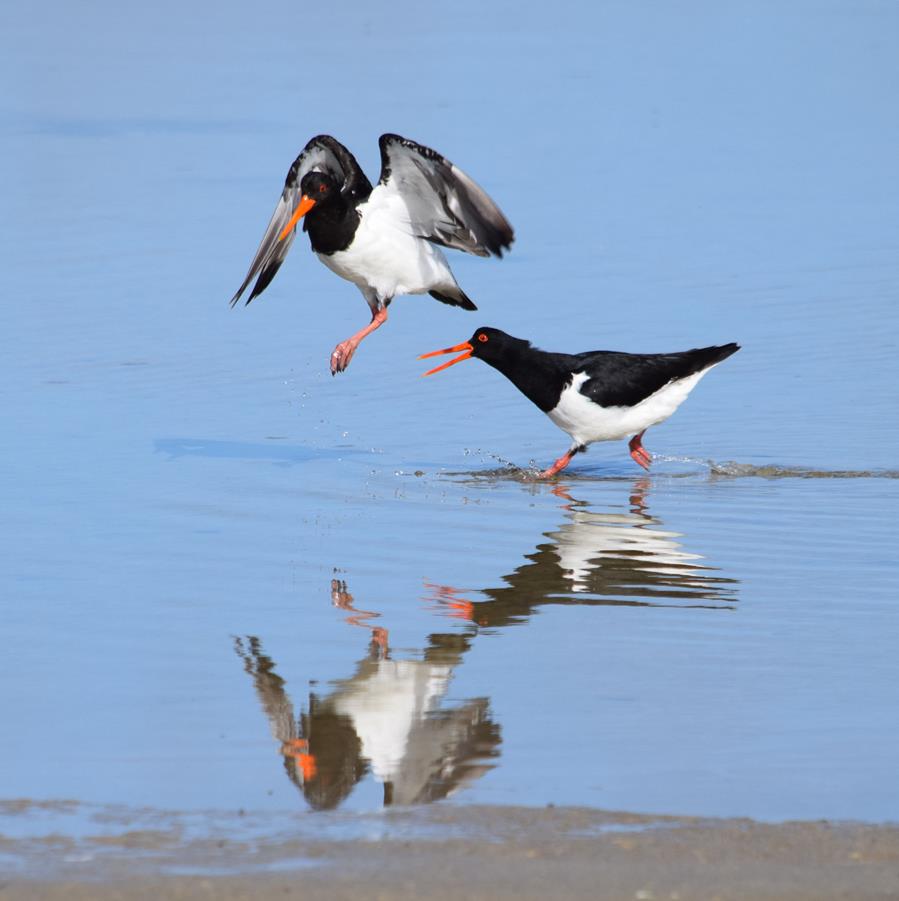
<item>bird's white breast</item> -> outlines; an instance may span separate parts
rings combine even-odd
[[[383,660],[378,662],[376,670],[368,678],[354,684],[352,691],[340,697],[335,705],[336,712],[352,719],[354,729],[361,742],[363,756],[369,759],[375,776],[382,781],[392,781],[398,777],[407,751],[409,736],[415,724],[438,706],[449,685],[452,668],[413,660]]]
[[[577,444],[587,444],[597,441],[620,439],[638,434],[650,426],[663,422],[679,407],[702,376],[713,367],[709,367],[682,379],[673,380],[639,403],[630,407],[622,406],[602,407],[581,394],[579,389],[590,377],[584,372],[576,373],[572,381],[563,391],[556,407],[548,413],[549,418],[561,429],[569,434]]]
[[[420,294],[456,283],[443,254],[434,244],[413,234],[405,205],[395,193],[385,192],[378,186],[367,202],[359,207],[360,221],[352,242],[346,250],[327,255],[319,254],[319,259],[336,274],[356,284],[364,293],[371,292],[381,303],[399,294]]]

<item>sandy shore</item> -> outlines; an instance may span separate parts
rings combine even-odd
[[[801,822],[771,825],[748,821],[653,817],[575,809],[457,808],[446,805],[422,812],[393,813],[387,838],[341,840],[279,836],[253,844],[223,837],[186,841],[161,830],[128,829],[77,843],[51,835],[35,840],[0,840],[0,860],[17,860],[17,871],[0,879],[0,899],[16,901],[194,899],[380,899],[447,899],[587,899],[760,901],[764,899],[899,899],[899,826]],[[49,876],[39,877],[53,859],[67,861]]]

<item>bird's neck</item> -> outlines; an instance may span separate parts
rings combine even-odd
[[[313,208],[306,216],[304,226],[309,235],[312,248],[315,252],[326,255],[347,249],[352,242],[360,218],[355,206],[339,195],[324,206]]]
[[[511,345],[499,361],[489,361],[491,365],[508,378],[522,393],[545,413],[556,407],[561,391],[570,377],[570,373],[555,360],[556,355],[532,347],[522,340],[521,344]]]

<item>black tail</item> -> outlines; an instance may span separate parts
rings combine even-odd
[[[738,351],[741,347],[736,343],[730,343],[725,345],[697,348],[683,352],[660,356],[659,360],[667,360],[668,377],[678,379],[687,377],[697,372],[703,371],[710,367],[719,363]]]
[[[688,352],[694,354],[697,364],[696,371],[718,363],[722,361],[741,349],[739,344],[733,342],[725,345],[703,348]]]
[[[476,305],[470,299],[458,286],[455,286],[455,290],[453,294],[436,291],[429,291],[430,295],[439,301],[447,304],[461,307],[464,309],[472,311],[477,309]]]

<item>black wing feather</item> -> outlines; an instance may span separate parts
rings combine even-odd
[[[325,171],[342,184],[341,193],[356,202],[369,194],[373,188],[354,157],[340,142],[328,135],[318,135],[310,140],[292,164],[287,174],[283,191],[245,278],[230,302],[232,307],[236,304],[252,280],[259,276],[246,302],[248,304],[269,285],[283,262],[296,234],[295,228],[283,240],[279,240],[279,235],[292,216],[300,197],[300,184],[306,173],[314,170]]]
[[[731,343],[726,345],[701,348],[670,354],[631,354],[607,351],[588,352],[576,355],[574,370],[586,372],[590,378],[580,386],[580,393],[602,406],[633,406],[650,396],[673,380],[685,378],[727,358],[739,349],[739,344]]]

